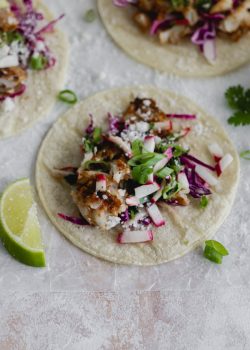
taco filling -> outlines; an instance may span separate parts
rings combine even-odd
[[[0,0],[0,101],[5,101],[8,105],[12,103],[11,99],[21,95],[25,92],[27,76],[31,70],[39,71],[49,69],[55,65],[56,60],[46,43],[44,34],[53,31],[55,25],[62,17],[41,26],[39,24],[44,18],[42,13],[36,11],[33,6],[32,0],[23,0],[23,7],[13,1]]]
[[[161,44],[178,44],[185,38],[189,38],[194,45],[197,45],[209,63],[213,63],[216,59],[216,36],[229,39],[233,41],[237,41],[250,30],[250,0],[186,0],[113,0],[114,6],[124,7],[130,5],[134,7],[135,11],[133,18],[135,23],[141,30],[150,35],[156,36]]]
[[[53,169],[53,176],[59,179],[64,179],[72,188],[71,192],[72,198],[79,210],[81,218],[71,218],[65,213],[57,213],[61,218],[78,225],[87,224],[106,230],[117,227],[119,232],[118,243],[131,243],[144,242],[153,240],[153,229],[167,224],[161,212],[162,206],[187,206],[194,201],[206,203],[208,198],[213,195],[213,187],[218,184],[219,178],[225,169],[229,166],[233,159],[229,153],[224,154],[222,148],[216,143],[209,145],[208,149],[214,159],[214,164],[207,164],[190,154],[190,148],[187,142],[189,133],[195,125],[196,115],[186,114],[168,114],[160,109],[153,99],[136,97],[129,105],[122,115],[116,116],[108,114],[108,131],[104,131],[94,123],[94,118],[90,114],[90,122],[82,139],[81,150],[83,154],[83,159],[79,167],[68,166]]]

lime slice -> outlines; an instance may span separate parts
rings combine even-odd
[[[7,187],[0,200],[0,237],[4,245],[8,251],[14,258],[27,265],[38,267],[45,267],[45,252],[44,252],[39,223],[37,217],[36,205],[33,200],[32,192],[32,188],[28,179],[22,179]]]

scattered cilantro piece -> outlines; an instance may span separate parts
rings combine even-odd
[[[225,256],[229,255],[229,253],[227,249],[220,243],[217,241],[213,240],[212,240],[205,241],[204,257],[213,262],[220,264],[222,263],[223,256]]]
[[[207,196],[203,195],[200,200],[200,206],[202,209],[206,208],[208,204],[208,200]]]
[[[239,85],[237,86],[229,87],[225,94],[226,99],[228,104],[231,109],[235,111],[233,115],[228,119],[228,123],[234,125],[234,126],[245,125],[249,125],[250,123],[250,89],[243,90],[245,89],[241,86]]]
[[[247,151],[244,151],[240,153],[240,157],[246,160],[250,160],[250,150],[245,150]]]
[[[90,23],[92,23],[96,18],[96,14],[94,10],[92,9],[90,9],[86,11],[84,15],[84,18],[85,22]]]

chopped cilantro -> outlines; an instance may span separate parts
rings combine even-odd
[[[237,86],[229,87],[225,94],[226,99],[230,108],[234,110],[234,114],[228,119],[228,123],[233,125],[236,126],[242,125],[246,125],[250,124],[250,89],[243,90],[245,89],[241,86],[239,85]]]

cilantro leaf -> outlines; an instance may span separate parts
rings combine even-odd
[[[250,124],[250,110],[249,113],[241,112],[243,111],[239,111],[235,113],[228,119],[228,123],[235,126],[244,125],[242,126]]]
[[[239,85],[237,86],[229,87],[225,94],[225,97],[230,108],[236,112],[228,119],[228,123],[234,125],[234,126],[245,125],[249,125],[250,123],[250,89],[243,90],[245,89],[241,86]]]

